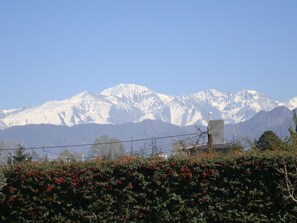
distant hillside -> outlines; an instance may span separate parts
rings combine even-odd
[[[283,138],[289,134],[288,129],[292,121],[292,111],[287,108],[283,106],[280,106],[268,112],[265,111],[261,111],[252,118],[244,122],[233,125],[226,125],[225,128],[228,137],[232,136],[239,137],[247,137],[251,139],[258,138],[264,131],[268,130],[272,130],[278,135]]]
[[[120,125],[116,125],[106,124],[107,125],[91,124],[77,125],[70,127],[58,125],[35,125],[15,126],[4,130],[0,130],[0,139],[11,142],[19,143],[28,147],[51,146],[89,144],[94,142],[96,138],[106,134],[110,137],[115,137],[121,140],[142,139],[175,135],[193,133],[196,131],[195,126],[190,126],[182,127],[159,121],[150,120],[146,120],[139,123],[128,123]],[[247,137],[252,140],[258,139],[263,132],[267,130],[272,130],[278,135],[283,138],[288,135],[288,129],[292,119],[292,111],[285,107],[278,107],[269,112],[261,111],[248,121],[233,125],[229,124],[225,125],[225,140],[230,141],[234,139],[241,139]],[[179,136],[174,138],[157,139],[157,146],[161,148],[163,152],[171,153],[171,145],[175,140],[185,139]],[[145,141],[133,142],[133,147],[135,151],[139,150],[141,147],[145,147],[148,155],[150,152],[151,144],[151,140]],[[68,147],[73,151],[83,152],[87,154],[89,146],[79,147]],[[126,152],[129,152],[131,148],[131,142],[125,143]],[[56,153],[66,148],[55,149],[53,147],[50,152]],[[205,131],[205,126],[200,128]]]
[[[170,124],[158,121],[147,120],[139,123],[128,123],[120,125],[108,125],[90,124],[71,126],[73,127],[50,125],[36,125],[16,126],[4,130],[0,130],[0,139],[21,144],[27,147],[52,146],[86,144],[93,143],[95,139],[103,135],[107,135],[110,137],[115,137],[121,140],[140,139],[150,139],[154,137],[178,135],[181,134],[191,133],[195,132],[194,126],[183,128]],[[168,153],[171,152],[171,142],[179,138],[166,138],[164,139],[157,140],[157,146],[162,147],[163,151]],[[151,140],[146,140],[148,141],[134,142],[132,143],[136,151],[138,148],[145,146],[149,154],[149,149],[151,144]],[[78,151],[87,153],[89,149],[89,145],[85,147],[79,147],[69,148],[73,151]],[[131,142],[124,144],[128,153],[131,147]],[[59,149],[51,149],[52,152],[58,152],[65,148]]]

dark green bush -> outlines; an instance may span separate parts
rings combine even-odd
[[[296,163],[295,154],[283,154],[244,155],[208,158],[174,158],[167,161],[160,159],[143,159],[125,158],[115,161],[97,161],[78,163],[54,163],[42,164],[38,163],[15,165],[6,171],[6,184],[3,190],[4,195],[0,203],[0,212],[3,221],[10,222],[296,222],[297,211],[296,204],[292,199],[287,199],[284,184],[284,176],[280,171],[285,162],[289,171],[295,171]]]

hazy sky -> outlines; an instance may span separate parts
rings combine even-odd
[[[133,83],[143,85],[157,92],[173,95],[196,92],[213,88],[223,91],[232,92],[244,89],[254,89],[281,101],[297,96],[297,0],[280,1],[268,0],[216,0],[192,0],[179,1],[169,0],[142,0],[107,0],[86,1],[64,0],[35,1],[29,0],[0,0],[0,109],[17,108],[27,105],[39,105],[48,100],[61,100],[85,90],[96,93],[120,83]]]

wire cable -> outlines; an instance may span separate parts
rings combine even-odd
[[[112,144],[127,143],[131,143],[131,139],[127,140],[125,140],[113,142],[97,143],[76,144],[65,145],[49,146],[28,147],[27,149],[25,146],[25,149],[38,150],[52,149],[63,148],[67,148],[82,147],[96,145],[107,145]],[[198,133],[190,133],[186,134],[172,135],[167,136],[157,137],[144,138],[140,139],[134,139],[133,142],[150,141],[148,140],[156,139],[156,140],[169,138],[182,137],[187,136],[200,134]],[[16,150],[19,148],[17,147],[13,148],[5,148],[0,151],[5,151]]]

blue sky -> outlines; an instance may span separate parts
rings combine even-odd
[[[17,108],[27,105],[39,105],[48,100],[61,100],[85,90],[96,93],[120,83],[133,83],[143,85],[157,92],[173,95],[196,92],[213,88],[223,91],[232,92],[244,89],[254,89],[281,101],[297,96],[297,1],[253,0],[246,1],[240,0],[194,1],[156,0],[145,1],[119,0],[97,1],[53,0],[49,1],[31,0],[1,0],[0,5],[0,109]]]

